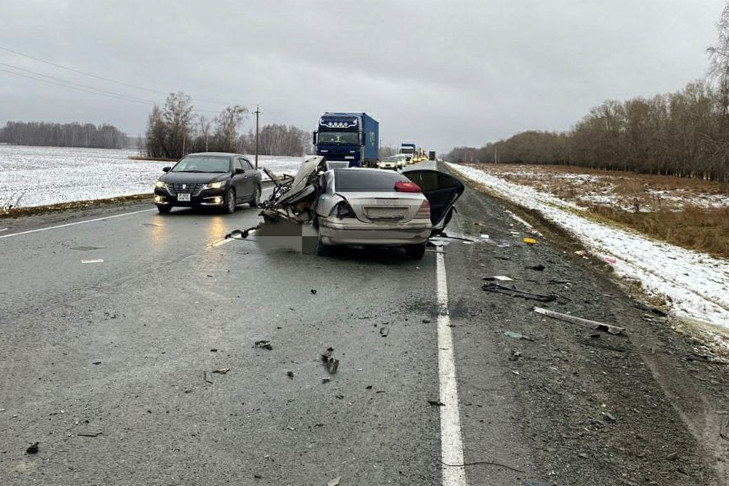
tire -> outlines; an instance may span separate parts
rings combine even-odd
[[[231,214],[235,212],[236,204],[236,196],[234,188],[229,188],[224,198],[224,202],[223,211],[227,214]]]
[[[157,209],[160,214],[167,214],[171,212],[172,206],[166,205],[157,205]]]
[[[255,208],[259,207],[261,196],[262,191],[260,186],[259,184],[256,188],[255,193],[253,198],[249,203],[249,204],[251,208]]]
[[[411,259],[415,260],[419,260],[423,258],[426,248],[426,242],[418,245],[409,245],[405,247],[406,256]]]

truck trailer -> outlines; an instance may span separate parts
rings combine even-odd
[[[326,158],[329,168],[360,167],[376,167],[378,161],[379,143],[379,122],[365,113],[342,113],[326,112],[320,117],[318,131],[313,132],[313,142],[316,148],[316,154]]]

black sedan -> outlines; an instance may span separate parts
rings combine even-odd
[[[160,213],[169,213],[172,207],[217,207],[228,213],[234,213],[237,204],[249,203],[251,207],[258,207],[261,195],[261,175],[244,155],[229,153],[206,152],[187,155],[173,166],[163,168],[164,173],[157,182],[154,191],[154,201]]]

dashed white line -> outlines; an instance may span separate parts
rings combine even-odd
[[[443,486],[467,486],[464,467],[462,435],[460,420],[452,331],[448,309],[448,301],[447,278],[443,253],[437,253],[436,258],[437,291],[439,312],[437,325],[438,331],[438,351],[440,402],[444,405],[440,407],[441,443],[442,480]]]
[[[0,232],[3,232],[8,230],[8,228],[0,228]]]
[[[146,209],[148,210],[143,210],[109,216],[88,220],[81,221],[48,227],[31,230],[0,236],[0,239],[8,238],[18,236],[40,232],[67,227],[112,219],[141,213],[145,212],[156,211],[156,209]]]

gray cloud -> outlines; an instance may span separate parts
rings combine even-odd
[[[566,130],[592,107],[602,101],[677,90],[707,72],[706,49],[716,37],[715,24],[725,3],[721,0],[645,0],[461,1],[396,0],[336,1],[307,0],[194,2],[190,1],[46,1],[4,0],[0,8],[5,27],[0,32],[0,46],[109,78],[166,92],[181,90],[192,95],[198,109],[218,110],[227,104],[261,105],[265,122],[288,123],[312,130],[321,111],[369,111],[380,121],[383,142],[397,145],[401,139],[414,139],[427,148],[447,150],[456,145],[478,145],[525,129]],[[144,131],[150,104],[119,101],[83,92],[77,92],[0,72],[0,123],[10,120],[88,121],[113,123],[133,136]],[[159,103],[165,96],[83,77],[0,50],[0,62]]]

